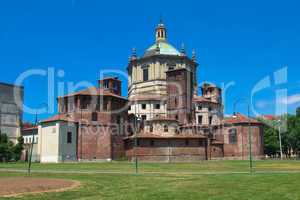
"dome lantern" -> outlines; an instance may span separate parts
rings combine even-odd
[[[156,41],[158,42],[162,41],[166,41],[167,37],[167,31],[163,22],[161,18],[159,25],[158,23],[158,25],[156,29]]]

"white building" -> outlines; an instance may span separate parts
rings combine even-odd
[[[38,129],[38,136],[39,140],[38,147],[38,152],[40,156],[40,161],[43,163],[56,163],[68,161],[77,161],[77,124],[69,120],[58,115],[45,121],[42,121]]]

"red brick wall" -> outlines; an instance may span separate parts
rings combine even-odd
[[[80,105],[84,99],[87,101],[91,98],[75,98],[74,104],[74,108],[73,112],[69,112],[68,114],[70,118],[78,122],[79,126],[78,131],[78,140],[77,151],[78,159],[87,160],[118,159],[125,156],[124,144],[122,138],[125,135],[126,127],[121,130],[119,125],[127,121],[128,115],[126,110],[122,110],[119,112],[113,113],[113,111],[122,108],[126,105],[127,101],[126,100],[113,97],[109,97],[105,96],[103,99],[99,97],[92,97],[99,99],[95,103],[100,102],[100,104],[107,103],[106,109],[105,111],[101,110],[102,106],[89,106],[85,109],[81,110]],[[64,105],[65,101],[59,100],[61,111],[66,112]],[[93,112],[97,114],[97,121],[92,121],[92,116]]]
[[[173,118],[174,120],[177,116],[177,119],[182,123],[189,123],[191,122],[194,115],[193,114],[192,104],[193,86],[193,78],[190,72],[185,69],[169,71],[167,71],[167,91],[168,95],[167,108],[169,112],[169,117]]]
[[[174,162],[195,161],[206,160],[206,149],[204,141],[200,143],[198,139],[189,139],[187,145],[186,140],[182,139],[168,139],[170,140],[164,139],[139,139],[139,146],[136,150],[136,153],[140,161],[146,161],[169,162]],[[126,155],[129,160],[134,158],[134,152],[133,147],[129,145],[126,150]],[[154,146],[151,145],[151,141],[154,141]],[[132,141],[131,144],[132,146]]]
[[[219,159],[224,157],[223,145],[221,144],[211,144],[210,149],[208,151],[210,152],[208,152],[210,155],[210,159]]]
[[[110,159],[111,157],[111,135],[107,128],[105,128],[104,127],[102,131],[98,133],[97,128],[93,126],[90,126],[82,125],[81,129],[79,126],[78,135],[78,159],[86,160],[90,160],[99,159],[99,160],[106,159]]]
[[[225,157],[229,158],[240,159],[248,159],[249,155],[249,131],[248,125],[245,124],[243,125],[232,126],[228,127],[228,126],[224,127],[224,151]],[[252,153],[253,157],[260,158],[264,155],[263,146],[264,148],[263,137],[263,131],[261,126],[257,125],[252,125],[251,127]],[[229,138],[228,131],[233,128],[237,128],[237,143],[235,144],[229,144],[228,141],[228,136]]]

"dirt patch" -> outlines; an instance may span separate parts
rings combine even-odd
[[[73,189],[80,186],[80,182],[71,180],[57,179],[34,178],[28,177],[19,177],[17,178],[1,178],[0,181],[0,196],[5,197],[18,196],[28,194],[38,193],[49,192],[60,192]]]

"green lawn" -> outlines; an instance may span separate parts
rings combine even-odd
[[[199,163],[173,164],[157,164],[151,163],[145,164],[141,164],[140,168],[141,172],[158,172],[156,173],[145,173],[137,175],[133,174],[118,174],[110,173],[104,174],[98,173],[90,174],[70,173],[73,171],[83,171],[128,172],[134,172],[134,167],[133,163],[122,162],[106,163],[49,164],[33,164],[33,170],[52,170],[51,175],[46,172],[40,173],[34,172],[32,176],[37,177],[73,179],[81,182],[82,186],[76,190],[59,193],[55,193],[32,195],[25,196],[21,199],[71,199],[120,200],[124,199],[149,200],[163,199],[188,200],[272,200],[300,200],[300,161],[259,161],[255,162],[255,170],[261,173],[245,174],[241,173],[235,174],[199,174],[207,172],[248,172],[248,162],[242,161],[207,161]],[[0,164],[0,169],[24,169],[25,163],[19,163],[17,164]],[[23,176],[27,176],[23,173],[14,173],[0,172],[0,177]],[[271,171],[282,171],[282,173],[269,173]],[[55,169],[59,172],[64,171],[65,173],[55,173]],[[173,172],[170,174],[163,174],[166,172]],[[263,173],[263,171],[268,171],[268,173]]]
[[[186,173],[227,172],[249,172],[249,161],[202,161],[204,162],[192,163],[148,163],[139,163],[139,171],[142,172],[171,173]],[[116,172],[131,173],[135,172],[134,163],[126,162],[105,162],[103,163],[74,163],[52,164],[45,164],[33,163],[32,168],[34,170],[47,170],[72,171],[89,172],[93,171],[102,172]],[[254,169],[256,172],[271,171],[300,171],[300,161],[254,161]],[[27,169],[27,163],[10,163],[8,164],[0,164],[0,169]]]

